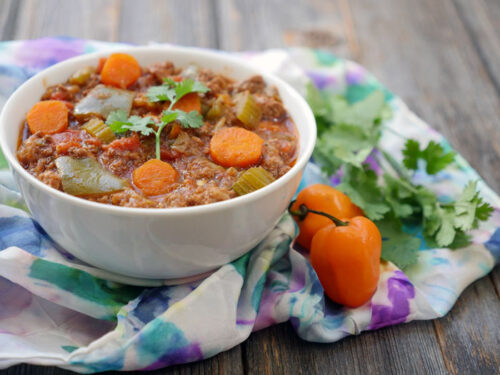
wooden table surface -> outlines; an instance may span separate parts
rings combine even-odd
[[[354,59],[364,65],[394,92],[400,95],[417,114],[445,135],[496,192],[500,191],[500,0],[300,0],[206,0],[140,0],[0,0],[0,40],[21,39],[63,35],[109,41],[123,41],[141,44],[153,41],[237,51],[301,45],[325,48],[343,57]],[[153,374],[283,374],[372,374],[500,374],[500,271],[498,266],[491,274],[468,287],[448,315],[439,320],[414,322],[366,333],[331,344],[313,344],[299,340],[289,324],[283,324],[252,334],[247,341],[231,350],[204,361],[157,371]],[[61,374],[69,372],[58,369],[21,365],[0,372],[0,374]]]

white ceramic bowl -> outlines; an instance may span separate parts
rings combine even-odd
[[[69,195],[49,187],[28,173],[17,161],[16,150],[20,129],[28,111],[39,99],[48,86],[66,81],[70,75],[78,69],[90,65],[97,65],[99,58],[110,53],[97,53],[76,57],[60,63],[34,76],[17,89],[7,102],[0,116],[0,143],[16,181],[33,216],[54,240],[73,255],[94,266],[121,274],[137,277],[170,279],[191,276],[212,270],[239,257],[251,249],[269,233],[285,210],[299,184],[303,170],[312,153],[316,138],[316,128],[313,114],[304,99],[290,86],[276,77],[262,73],[236,58],[223,54],[197,49],[173,47],[136,47],[122,50],[136,58],[142,66],[169,60],[181,68],[193,64],[223,73],[237,80],[242,80],[254,74],[262,74],[266,82],[277,87],[286,108],[296,124],[299,135],[300,150],[297,162],[290,171],[273,183],[253,193],[226,201],[200,206],[181,208],[153,209],[127,208],[96,203]]]

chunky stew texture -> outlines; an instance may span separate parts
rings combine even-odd
[[[195,66],[180,69],[167,61],[142,68],[131,55],[117,53],[101,60],[98,66],[83,68],[76,72],[64,83],[49,87],[40,100],[28,113],[21,133],[17,156],[20,163],[30,173],[51,187],[82,198],[102,203],[130,207],[157,208],[195,206],[226,200],[255,190],[284,175],[294,164],[298,151],[298,141],[295,127],[283,105],[276,88],[267,86],[261,76],[254,76],[239,83],[223,75]]]

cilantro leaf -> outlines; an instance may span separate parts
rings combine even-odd
[[[415,210],[412,204],[410,203],[410,199],[413,195],[412,188],[409,182],[403,179],[396,178],[386,173],[384,175],[385,187],[384,192],[387,203],[391,206],[391,210],[396,218],[406,218],[412,215]]]
[[[124,133],[130,130],[131,131],[138,132],[146,136],[154,133],[154,129],[148,125],[155,124],[152,118],[148,117],[132,116],[127,118],[126,112],[122,110],[116,110],[118,111],[111,112],[108,116],[106,123],[111,129],[116,134]]]
[[[455,219],[454,217],[455,226],[460,229],[466,231],[475,228],[477,228],[479,220],[483,221],[487,220],[493,211],[493,209],[489,204],[484,202],[477,191],[477,181],[470,181],[454,205],[454,209]]]
[[[377,140],[377,134],[368,135],[361,129],[357,127],[348,125],[341,124],[329,127],[317,141],[314,156],[319,154],[327,156],[331,155],[343,163],[351,164],[355,166],[360,167],[362,163],[372,151]]]
[[[175,98],[176,93],[174,88],[169,87],[171,86],[164,85],[160,85],[162,86],[154,86],[149,88],[147,92],[147,97],[151,102],[168,101],[172,102]]]
[[[366,165],[362,168],[347,166],[345,169],[345,173],[340,184],[336,187],[350,197],[353,202],[362,209],[367,217],[373,220],[378,220],[383,218],[384,214],[390,211],[390,207],[385,201],[383,192],[377,183],[377,174]]]
[[[421,155],[422,159],[426,161],[426,172],[431,175],[435,174],[447,167],[451,163],[453,162],[455,156],[455,152],[448,152],[446,153],[441,145],[433,141],[432,140],[422,152]]]
[[[418,170],[418,161],[420,159],[426,162],[426,172],[431,175],[435,174],[447,167],[454,160],[455,154],[454,152],[445,152],[442,146],[434,141],[430,141],[425,149],[421,151],[419,142],[413,139],[409,139],[406,143],[403,152],[404,157],[403,162],[408,169],[414,170]]]
[[[163,85],[159,86],[154,86],[149,88],[147,94],[148,99],[153,102],[164,101],[171,101],[170,108],[184,96],[192,92],[205,93],[210,90],[200,82],[189,79],[182,80],[181,82],[176,82],[170,78],[166,78]]]
[[[401,223],[393,219],[384,219],[384,220],[374,222],[381,233],[382,239],[382,251],[381,258],[387,261],[394,263],[398,268],[402,269],[417,262],[418,256],[418,250],[420,246],[420,240],[413,235],[405,232],[402,229]]]
[[[455,237],[456,233],[456,229],[454,225],[454,216],[452,211],[447,209],[441,209],[440,212],[439,219],[440,223],[439,228],[436,233],[435,237],[437,244],[441,247],[445,247],[452,243]]]
[[[186,79],[178,83],[176,81],[174,86],[176,95],[175,100],[177,101],[187,94],[194,92],[205,93],[210,90],[199,81],[195,81],[191,79]]]
[[[418,168],[418,160],[420,157],[420,146],[419,142],[413,139],[408,139],[402,152],[404,157],[403,163],[408,169],[415,170]]]
[[[177,113],[177,120],[183,127],[188,128],[199,128],[203,126],[203,119],[201,115],[196,111],[185,112],[180,110],[175,110],[175,113]]]
[[[162,123],[167,124],[176,120],[178,116],[178,115],[177,111],[167,110],[165,110],[162,115],[162,119],[161,117]]]
[[[365,130],[371,130],[379,117],[385,104],[385,96],[382,91],[376,90],[363,100],[350,105],[346,103],[337,102],[333,110],[333,121],[337,124],[346,124],[358,127]]]
[[[316,119],[321,118],[328,118],[331,114],[331,108],[330,104],[328,100],[326,100],[326,95],[319,91],[316,87],[312,82],[308,82],[306,86],[306,99],[312,110],[316,118]]]

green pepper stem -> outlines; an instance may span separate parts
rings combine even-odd
[[[294,200],[290,202],[288,208],[288,212],[292,215],[297,217],[301,221],[305,219],[309,213],[312,213],[326,217],[333,221],[337,226],[348,226],[349,222],[341,220],[327,213],[320,211],[309,209],[305,204],[301,204],[298,211],[296,210],[292,210],[292,206],[296,201]]]

